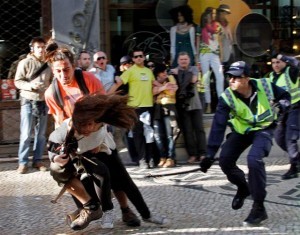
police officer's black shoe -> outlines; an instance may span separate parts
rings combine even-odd
[[[258,225],[262,222],[268,218],[268,216],[264,207],[262,204],[259,204],[255,202],[254,203],[250,213],[246,219],[245,219],[243,224],[253,226]]]
[[[291,164],[291,166],[289,170],[283,175],[282,176],[282,180],[292,179],[293,178],[297,178],[298,176],[298,169],[296,164]]]
[[[248,190],[242,193],[238,190],[237,194],[234,197],[232,203],[232,209],[237,210],[241,208],[244,204],[244,201],[250,194]]]

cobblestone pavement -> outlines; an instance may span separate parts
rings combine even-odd
[[[121,220],[121,214],[118,204],[114,198],[116,220],[114,229],[101,229],[98,221],[94,221],[83,231],[75,232],[68,228],[64,221],[64,215],[68,212],[73,211],[75,207],[70,196],[66,192],[57,204],[53,204],[49,201],[54,198],[60,190],[48,172],[39,172],[31,169],[28,174],[20,175],[16,173],[17,162],[0,163],[0,214],[0,235],[18,234],[22,235],[55,234],[147,234],[258,234],[300,234],[300,178],[282,181],[281,176],[289,167],[287,157],[283,156],[282,151],[275,147],[269,157],[265,159],[268,177],[267,198],[265,204],[269,218],[264,224],[258,227],[243,227],[243,221],[247,216],[251,208],[252,200],[247,199],[243,208],[237,211],[231,210],[231,201],[235,193],[235,189],[227,180],[216,163],[205,175],[199,171],[169,176],[152,178],[144,178],[150,174],[156,174],[180,172],[195,169],[199,165],[187,165],[183,164],[171,169],[163,169],[141,170],[136,167],[126,167],[140,189],[146,201],[152,212],[167,216],[171,222],[169,227],[165,228],[143,222],[141,226],[136,228],[131,228],[124,225]],[[239,166],[247,171],[245,164],[245,157],[240,157]]]

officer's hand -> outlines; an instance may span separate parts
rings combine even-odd
[[[280,113],[281,109],[280,104],[276,102],[276,104],[274,101],[272,104],[271,102],[271,107],[273,111],[273,112],[277,114]]]
[[[57,163],[58,165],[62,167],[66,165],[68,163],[69,159],[69,157],[65,154],[60,154],[62,155],[57,155],[53,158],[53,162]]]
[[[206,157],[200,161],[200,165],[199,163],[201,169],[200,170],[205,173],[206,173],[209,168],[211,167],[215,160],[213,158],[209,157]]]

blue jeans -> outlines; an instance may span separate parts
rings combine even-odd
[[[21,106],[21,111],[20,115],[21,119],[20,124],[20,139],[18,155],[19,159],[19,164],[25,165],[28,164],[31,138],[32,127],[34,123],[34,142],[33,149],[34,153],[33,158],[33,164],[41,161],[45,146],[46,140],[45,134],[47,126],[47,118],[48,118],[47,114],[48,110],[47,106],[45,106],[45,110],[41,114],[37,116],[33,115],[33,110],[32,103],[27,102]]]
[[[160,153],[160,157],[169,158],[170,158],[175,161],[175,140],[178,136],[174,136],[173,129],[179,127],[172,127],[171,124],[171,120],[176,121],[174,116],[165,116],[160,119],[158,119],[154,120],[154,135],[155,141]]]

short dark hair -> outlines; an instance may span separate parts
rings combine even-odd
[[[156,78],[158,74],[167,70],[167,66],[164,64],[159,64],[161,63],[157,64],[156,64],[154,69],[153,72],[153,73]]]
[[[185,51],[181,51],[180,53],[179,51],[178,57],[181,56],[185,56],[185,55],[189,57],[190,59],[190,57],[189,53]]]
[[[90,53],[86,50],[81,50],[78,54],[77,58],[79,61],[81,54],[89,54],[90,56]]]
[[[132,49],[130,53],[130,56],[133,57],[135,51],[136,52],[140,52],[140,51],[144,53],[142,54],[145,54],[143,49],[139,47],[136,47]]]
[[[42,43],[46,44],[46,41],[41,37],[36,37],[32,38],[32,39],[29,44],[30,47],[34,47],[32,46],[36,43]]]

